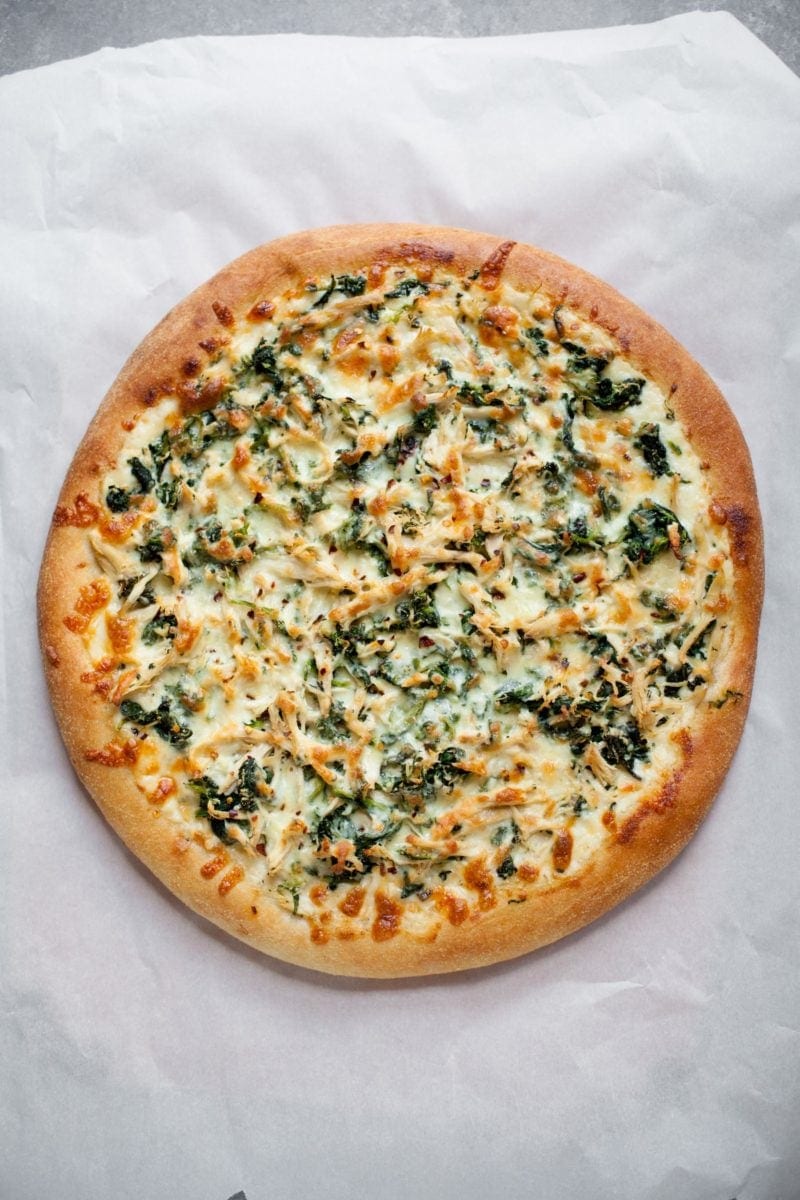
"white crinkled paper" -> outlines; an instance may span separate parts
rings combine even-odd
[[[721,13],[686,15],[648,26],[484,40],[365,40],[313,37],[197,38],[96,55],[0,79],[0,219],[2,226],[0,521],[3,814],[0,826],[0,1195],[19,1200],[151,1197],[223,1200],[241,1188],[249,1199],[469,1200],[494,1196],[565,1200],[796,1200],[800,1195],[800,1009],[798,711],[800,347],[800,81],[734,19]],[[667,326],[710,371],[735,409],[753,453],[766,527],[768,586],[754,701],[743,742],[715,808],[685,853],[652,884],[592,927],[534,956],[466,975],[393,984],[339,981],[277,964],[245,948],[187,912],[126,851],[78,786],[57,736],[39,665],[33,604],[38,565],[58,487],[83,430],[126,356],[169,307],[236,255],[279,234],[321,224],[389,219],[469,226],[545,246],[609,281]]]

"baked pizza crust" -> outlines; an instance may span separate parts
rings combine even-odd
[[[42,657],[58,723],[75,771],[108,820],[133,853],[188,906],[243,941],[282,960],[330,973],[377,977],[421,975],[482,966],[534,950],[581,928],[629,896],[670,862],[692,837],[720,788],[740,738],[751,693],[763,583],[762,531],[751,461],[737,421],[709,376],[663,328],[605,283],[545,251],[486,234],[406,223],[335,227],[290,235],[246,253],[176,306],[135,350],[112,386],[77,451],[60,494],[41,569],[38,597]],[[384,938],[379,927],[347,938],[327,939],[310,937],[309,925],[266,901],[259,889],[223,868],[209,872],[209,851],[177,833],[145,797],[125,767],[125,747],[114,724],[115,709],[82,678],[90,669],[82,643],[63,624],[93,572],[87,557],[85,530],[88,519],[80,498],[96,496],[98,483],[114,466],[131,426],[146,407],[201,371],[225,337],[232,318],[300,280],[368,269],[376,264],[443,265],[463,276],[476,270],[488,291],[502,279],[522,290],[543,291],[614,336],[629,361],[662,388],[707,467],[716,523],[726,525],[730,537],[735,578],[729,617],[735,640],[727,659],[726,687],[742,696],[738,703],[704,708],[678,736],[681,765],[623,821],[585,869],[548,885],[538,885],[529,904],[476,909],[462,925],[436,921],[427,937],[400,928]],[[118,744],[119,769],[86,758],[87,748]]]

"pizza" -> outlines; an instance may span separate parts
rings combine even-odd
[[[332,973],[387,977],[453,971],[515,957],[567,935],[619,903],[665,866],[690,839],[717,794],[740,737],[751,692],[762,591],[762,535],[752,468],[737,422],[711,379],[668,333],[607,285],[543,250],[484,234],[412,225],[367,225],[302,232],[254,249],[178,304],[133,353],[99,409],[69,469],[55,512],[40,574],[39,611],[44,664],[57,719],[78,777],[131,850],[187,905],[237,937],[279,959]]]

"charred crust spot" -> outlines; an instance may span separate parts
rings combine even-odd
[[[222,343],[212,337],[201,340],[198,344],[199,347],[208,353],[211,354],[219,348]]]
[[[182,363],[182,373],[188,378],[192,378],[198,374],[201,364],[199,359],[193,356]]]
[[[386,941],[396,936],[400,927],[402,911],[399,904],[381,892],[377,892],[375,899],[375,905],[376,915],[371,928],[372,937],[376,941]]]
[[[251,905],[250,908],[252,915],[256,916],[258,913],[258,909],[256,905]]]
[[[518,322],[518,315],[513,309],[500,305],[491,305],[484,310],[480,324],[489,326],[502,335],[507,336],[514,331]]]
[[[106,698],[114,687],[114,681],[108,677],[110,672],[118,665],[116,660],[112,657],[105,657],[96,663],[93,670],[82,673],[80,677],[81,681],[92,685],[94,692]]]
[[[491,291],[498,286],[500,278],[505,267],[509,256],[516,244],[516,241],[505,241],[497,246],[480,268],[480,279],[484,288]]]
[[[385,252],[391,257],[398,258],[408,261],[435,263],[445,265],[451,263],[455,256],[454,251],[432,245],[424,242],[411,241],[398,243],[396,247]]]
[[[146,407],[151,407],[161,399],[171,394],[172,389],[169,382],[162,380],[151,383],[145,388],[142,396],[142,400]]]
[[[732,552],[734,560],[739,566],[746,563],[748,557],[750,536],[752,521],[751,515],[739,505],[733,505],[727,508],[727,524],[732,544]]]
[[[234,318],[231,310],[227,305],[215,300],[212,304],[212,308],[220,324],[227,328],[231,328],[234,323]]]

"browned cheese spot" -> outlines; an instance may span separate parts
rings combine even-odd
[[[732,505],[727,508],[727,525],[732,545],[732,554],[734,561],[737,565],[744,565],[747,561],[749,553],[749,545],[751,528],[753,523],[751,515],[745,509],[738,505]]]
[[[227,864],[228,858],[226,852],[220,852],[211,859],[204,863],[200,870],[201,876],[206,879],[211,879]]]
[[[144,510],[139,511],[133,508],[125,512],[111,516],[101,514],[99,524],[100,531],[105,539],[116,544],[126,541],[132,531],[143,520]]]
[[[227,385],[224,378],[219,376],[199,384],[183,383],[178,389],[182,410],[187,413],[203,411],[210,409],[220,400]]]
[[[377,892],[375,899],[376,916],[371,929],[372,936],[375,941],[385,941],[395,937],[399,930],[402,910],[399,904],[381,892]]]
[[[86,528],[92,525],[97,521],[100,509],[90,501],[85,493],[79,493],[76,497],[73,507],[60,505],[56,508],[53,518],[53,524],[58,527],[67,526]]]
[[[251,457],[248,445],[245,440],[237,441],[232,459],[232,465],[235,470],[239,470],[250,462]]]
[[[234,323],[234,318],[231,309],[226,305],[218,301],[213,301],[212,306],[213,310],[219,322],[226,328],[231,328]]]
[[[253,321],[263,321],[269,319],[273,314],[275,310],[275,306],[270,300],[263,300],[256,303],[250,310],[248,314],[249,319]]]
[[[469,914],[469,907],[465,899],[445,889],[436,889],[432,894],[437,911],[447,919],[453,926],[458,926],[466,920]]]
[[[487,866],[484,858],[480,858],[469,863],[464,870],[464,880],[468,888],[478,894],[478,906],[481,911],[487,911],[496,905],[496,899],[493,876]]]
[[[226,874],[219,883],[218,891],[221,896],[225,896],[235,887],[239,884],[244,877],[244,869],[240,866],[233,866]]]
[[[106,614],[106,624],[109,640],[112,648],[117,655],[123,656],[133,645],[135,627],[132,621],[118,615]]]
[[[491,305],[485,309],[479,324],[479,337],[483,344],[496,348],[503,346],[508,338],[515,336],[518,325],[518,315],[515,310],[499,305]]]
[[[100,749],[86,749],[83,756],[87,761],[110,767],[129,766],[135,764],[139,754],[140,746],[136,739],[132,738],[124,742],[112,740]]]
[[[171,394],[172,390],[171,384],[167,381],[162,380],[154,382],[146,386],[142,395],[142,401],[147,407],[151,407],[159,400]]]
[[[74,633],[85,633],[95,615],[106,606],[111,597],[111,590],[109,582],[104,577],[100,577],[80,588],[78,599],[74,606],[74,611],[63,619],[64,625]]]
[[[515,245],[516,241],[505,241],[496,247],[480,268],[480,279],[482,286],[488,290],[494,290],[498,285],[509,256]]]
[[[148,800],[153,804],[160,804],[166,802],[164,801],[178,789],[175,780],[169,776],[165,776],[160,778],[155,788],[149,795]]]
[[[568,829],[563,829],[559,831],[554,840],[552,848],[552,857],[555,870],[561,872],[565,871],[568,867],[571,860],[573,845],[572,835]]]
[[[351,918],[357,917],[361,910],[366,895],[365,888],[358,886],[350,887],[350,889],[346,895],[338,905],[340,911],[345,915]]]

